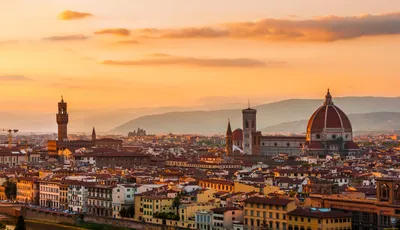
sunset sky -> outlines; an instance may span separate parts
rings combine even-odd
[[[289,98],[321,98],[329,86],[336,96],[399,96],[400,74],[400,0],[280,0],[57,0],[13,0],[0,2],[0,104],[1,110],[20,111],[53,111],[61,95],[77,109],[90,108],[130,108],[146,106],[190,106],[209,103],[246,102],[249,98],[257,104]]]

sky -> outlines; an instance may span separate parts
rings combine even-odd
[[[257,104],[291,98],[322,98],[329,86],[333,96],[399,96],[400,72],[399,58],[400,50],[400,2],[396,0],[280,0],[108,0],[14,0],[0,2],[0,78],[0,111],[11,111],[50,112],[55,110],[61,94],[73,109],[98,109],[173,106],[192,106],[221,103],[246,103],[248,99]]]

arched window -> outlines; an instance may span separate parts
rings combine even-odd
[[[400,185],[398,184],[396,184],[394,190],[394,196],[396,200],[400,200]]]
[[[249,128],[249,124],[248,120],[245,120],[245,128]]]
[[[383,184],[381,187],[381,199],[389,199],[389,189],[387,185],[388,184]]]

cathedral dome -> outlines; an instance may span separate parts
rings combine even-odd
[[[352,135],[352,127],[350,121],[345,113],[339,108],[333,104],[331,95],[328,89],[326,97],[325,103],[314,112],[310,119],[308,123],[307,130],[307,140],[315,139],[313,140],[328,139],[335,139],[341,137],[346,140]],[[330,138],[326,136],[330,134]]]
[[[232,134],[233,138],[233,141],[243,141],[243,130],[239,128],[233,131],[233,136]]]

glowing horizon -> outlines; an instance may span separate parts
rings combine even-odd
[[[342,0],[336,2],[311,0],[299,2],[289,0],[279,3],[273,1],[255,0],[244,3],[238,0],[230,1],[190,1],[177,0],[165,1],[157,0],[137,1],[119,0],[117,4],[106,1],[83,1],[40,0],[33,2],[18,0],[10,2],[1,2],[0,7],[5,11],[0,17],[4,29],[0,33],[0,105],[9,110],[53,111],[54,104],[62,94],[69,103],[73,103],[75,109],[125,108],[167,106],[194,106],[218,101],[222,103],[245,102],[250,98],[258,104],[290,98],[322,98],[328,86],[334,93],[333,97],[350,96],[375,96],[396,97],[400,78],[397,58],[400,48],[400,6],[396,0],[390,0],[384,4],[371,0],[350,2]]]

